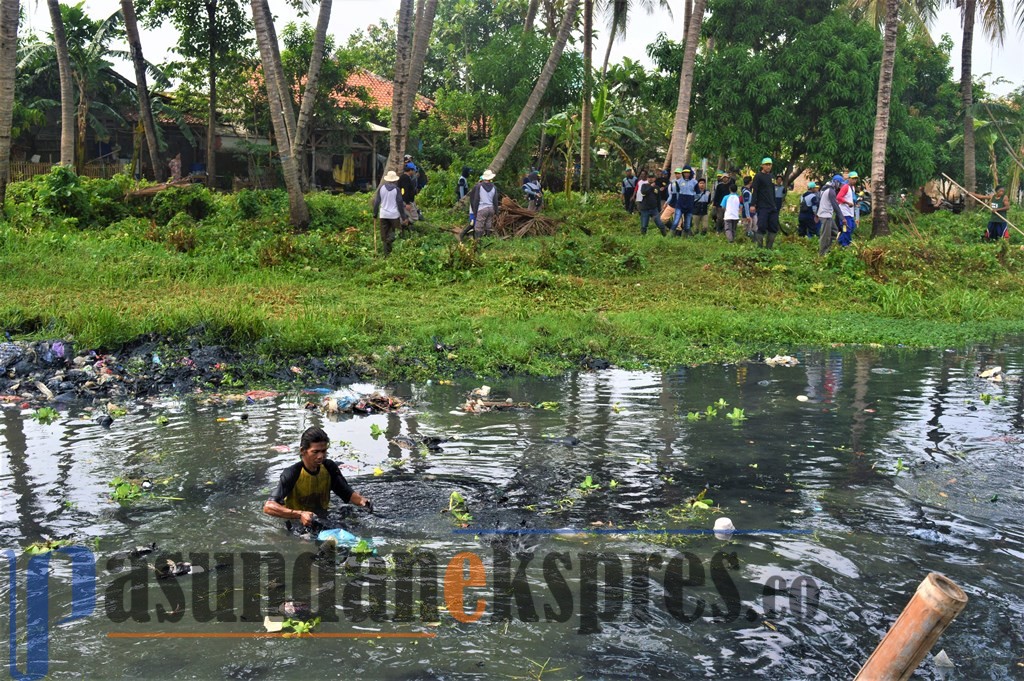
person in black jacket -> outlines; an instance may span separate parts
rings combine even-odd
[[[417,193],[415,172],[417,167],[411,162],[405,165],[403,174],[399,177],[398,185],[409,221],[414,221],[419,219],[419,215],[415,203],[415,198]]]
[[[646,235],[649,222],[652,216],[663,237],[667,232],[666,227],[660,217],[660,201],[657,187],[648,180],[647,171],[641,171],[639,182],[637,186],[637,191],[641,229],[641,234]]]
[[[761,170],[755,175],[752,185],[751,212],[752,216],[756,216],[757,223],[756,240],[759,247],[772,248],[779,229],[779,214],[776,206],[774,182],[772,174],[772,158],[766,157],[762,159]]]
[[[725,227],[724,218],[724,209],[721,204],[725,198],[730,192],[731,177],[728,173],[719,171],[718,176],[718,180],[715,186],[711,201],[711,205],[714,212],[714,227],[717,232],[723,232]]]

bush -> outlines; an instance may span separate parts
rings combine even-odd
[[[42,210],[58,217],[71,217],[83,221],[88,219],[90,210],[89,194],[83,186],[82,182],[78,175],[68,166],[54,166],[50,173],[43,177],[42,187],[38,188],[35,199]]]
[[[217,211],[217,199],[204,185],[194,184],[186,187],[173,187],[157,193],[151,200],[150,204],[142,208],[142,213],[164,224],[171,220],[177,214],[183,212],[189,214],[195,221],[201,221]]]
[[[311,215],[310,228],[316,230],[339,231],[349,228],[367,224],[372,221],[372,195],[364,193],[360,193],[349,195],[334,195],[327,193],[317,192],[307,195],[306,199]]]

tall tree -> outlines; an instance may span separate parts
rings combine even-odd
[[[405,111],[402,147],[403,155],[408,144],[408,138],[415,110],[416,101],[425,66],[426,57],[437,9],[438,0],[420,0],[414,32],[412,50],[410,54],[408,67],[409,71],[403,94],[403,102]]]
[[[160,162],[155,123],[149,97],[146,70],[146,65],[143,55],[137,18],[132,0],[121,0],[121,4],[127,38],[135,72],[139,106],[139,115],[143,127],[154,179],[158,182],[163,182],[166,177],[165,166]],[[63,99],[63,81],[62,83],[62,101]],[[48,0],[54,4],[56,0]]]
[[[229,65],[237,44],[241,42],[250,28],[241,0],[153,0],[145,15],[145,23],[151,27],[161,27],[168,18],[179,35],[174,51],[183,57],[185,61],[205,68],[207,107],[206,162],[207,182],[209,186],[216,186],[216,135],[218,98],[217,93],[218,73]]]
[[[626,34],[633,5],[633,0],[608,0],[603,5],[607,16],[609,33],[609,37],[602,65],[601,76],[602,82],[608,70],[612,48],[616,41],[623,39]],[[655,0],[639,0],[640,7],[649,15],[653,14],[655,7]],[[668,16],[672,17],[671,8],[667,0],[656,0],[659,8],[667,12]],[[692,0],[686,0],[686,13],[684,27],[684,34],[688,27],[689,13],[692,9]]]
[[[293,141],[293,155],[299,156],[309,136],[311,122],[321,70],[323,64],[327,34],[332,8],[332,0],[321,0],[320,9],[314,39],[313,48],[306,77],[296,125],[296,135]]]
[[[403,99],[409,76],[409,66],[412,48],[411,42],[414,19],[414,0],[401,0],[399,8],[396,35],[395,76],[393,83],[393,90],[389,157],[387,163],[387,169],[399,171],[405,151],[405,138],[402,131],[407,128],[406,111]]]
[[[900,0],[886,0],[885,30],[876,104],[876,114],[872,150],[871,188],[873,196],[872,237],[889,234],[886,194],[886,157],[894,67],[897,43]]]
[[[283,70],[279,50],[274,50],[271,45],[272,25],[268,26],[269,9],[266,0],[251,0],[252,13],[268,96],[269,107],[287,192],[289,196],[290,220],[293,229],[300,231],[308,227],[310,219],[309,209],[302,191],[302,184],[297,161],[292,152],[291,136],[286,123],[283,102],[278,85]],[[291,109],[290,99],[287,108]]]
[[[15,101],[15,78],[17,63],[17,35],[20,16],[20,0],[0,0],[0,209],[1,211],[6,197],[6,189],[10,174],[10,162],[11,134]]]
[[[60,88],[61,122],[60,153],[60,164],[70,166],[75,164],[75,142],[74,123],[75,119],[74,102],[74,91],[72,77],[72,70],[66,34],[58,0],[46,0],[51,20],[53,38],[57,61]]]
[[[532,32],[534,29],[534,23],[539,7],[540,0],[529,0],[526,16],[524,22],[524,32]]]
[[[589,191],[590,185],[591,150],[593,95],[593,69],[592,56],[593,34],[593,18],[594,0],[583,0],[584,4],[584,86],[583,90],[580,155],[581,168],[580,187],[583,192]]]
[[[706,0],[695,0],[687,33],[680,76],[679,93],[671,140],[671,166],[677,167],[685,165],[686,147],[686,142],[688,134],[688,122],[691,103],[692,87],[697,48],[700,36],[706,4]]]
[[[499,150],[489,166],[490,170],[496,174],[502,169],[536,112],[559,63],[567,41],[574,24],[580,0],[567,0],[564,14],[561,21],[556,38],[544,67],[523,109],[511,130],[506,136]]]
[[[981,15],[983,29],[994,42],[1001,44],[1005,33],[1004,7],[1002,0],[951,0],[953,5],[960,9],[963,23],[963,36],[961,56],[961,101],[963,113],[964,169],[964,185],[971,192],[977,192],[976,169],[976,156],[973,111],[973,89],[972,58],[975,22],[978,15]]]

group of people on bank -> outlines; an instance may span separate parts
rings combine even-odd
[[[670,179],[666,170],[656,177],[645,169],[636,176],[632,168],[627,168],[621,183],[622,202],[626,212],[639,212],[641,233],[645,235],[652,220],[663,235],[687,236],[715,231],[723,233],[731,243],[741,230],[761,247],[772,249],[780,229],[779,216],[783,208],[787,189],[781,175],[772,175],[773,159],[764,157],[757,173],[739,180],[729,171],[717,171],[714,187],[709,187],[706,178],[698,178],[690,166],[678,167]],[[807,191],[800,197],[799,236],[819,239],[821,253],[825,253],[836,240],[842,246],[849,245],[858,226],[861,214],[870,212],[870,198],[866,193],[858,194],[859,173],[852,171],[845,176],[837,174],[819,188],[816,182],[809,182]]]
[[[714,232],[723,233],[731,244],[742,231],[761,248],[772,249],[778,235],[787,189],[783,176],[773,174],[773,159],[764,157],[756,174],[738,177],[728,170],[718,170],[713,187],[705,177],[698,177],[690,165],[676,168],[671,178],[667,170],[660,173],[626,168],[620,188],[623,205],[628,214],[639,213],[641,235],[646,235],[652,220],[662,235],[689,236]],[[860,189],[858,172],[852,170],[846,174],[836,174],[820,183],[810,181],[798,204],[798,236],[817,239],[822,256],[836,243],[843,247],[851,245],[862,216],[871,214],[871,194]],[[424,173],[406,156],[403,176],[390,170],[373,198],[374,218],[379,217],[385,256],[390,253],[397,233],[422,216],[414,200],[427,181]],[[469,222],[459,233],[460,241],[471,233],[476,239],[493,234],[496,216],[503,195],[494,183],[495,175],[489,168],[471,185],[471,170],[464,166],[456,187],[456,202],[469,202]],[[991,194],[971,196],[989,206],[992,216],[983,235],[986,240],[1009,238],[1007,226],[1008,198],[1002,185]],[[529,210],[538,211],[543,206],[544,192],[537,170],[532,170],[522,178],[522,190]]]

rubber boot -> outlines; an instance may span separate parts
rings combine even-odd
[[[777,234],[769,232],[766,236],[766,249],[773,249],[773,247]]]
[[[760,232],[755,232],[754,239],[756,243],[758,248],[764,248],[764,234]]]

